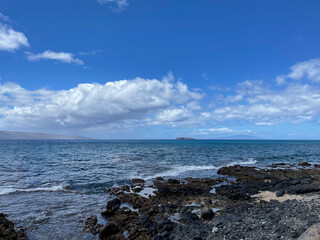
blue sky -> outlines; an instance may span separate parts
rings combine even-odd
[[[0,1],[0,130],[32,131],[80,135],[105,138],[174,138],[178,136],[189,136],[199,138],[250,137],[282,139],[319,139],[320,89],[320,1],[312,0],[201,0],[197,1],[175,0],[57,0],[53,1],[33,0]]]

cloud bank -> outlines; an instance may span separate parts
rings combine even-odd
[[[18,129],[25,128],[42,130],[63,129],[67,131],[71,129],[79,130],[112,129],[128,129],[163,126],[185,128],[198,135],[233,134],[256,134],[249,129],[242,130],[244,126],[253,125],[255,129],[259,127],[288,123],[296,124],[304,122],[319,124],[320,108],[320,87],[316,80],[319,69],[318,60],[312,60],[292,65],[287,75],[292,81],[286,81],[280,86],[260,80],[248,80],[238,83],[234,89],[212,89],[216,95],[205,97],[214,99],[213,103],[206,101],[204,94],[198,90],[190,90],[186,84],[175,80],[172,73],[160,80],[139,78],[103,83],[84,83],[70,89],[54,91],[45,89],[31,91],[13,83],[0,84],[0,129]]]
[[[284,83],[281,88],[276,88],[266,84],[262,81],[255,81],[249,80],[239,83],[236,88],[235,94],[228,95],[219,100],[222,107],[215,108],[212,113],[214,121],[221,122],[253,123],[256,125],[272,125],[285,122],[295,123],[299,123],[307,121],[313,121],[317,122],[320,114],[320,89],[319,85],[314,83],[320,80],[320,59],[311,59],[311,60],[299,63],[294,65],[290,68],[291,72],[286,75],[282,75],[285,79],[290,78],[295,81]],[[275,80],[279,83],[279,77]],[[307,84],[303,81],[309,81]]]
[[[36,54],[34,54],[30,52],[25,52],[26,56],[29,61],[51,60],[55,60],[64,63],[74,64],[79,65],[83,65],[84,63],[82,60],[75,58],[73,54],[72,53],[64,52],[56,52],[49,50],[47,50],[42,53]]]
[[[132,122],[140,122],[137,124],[157,124],[155,123],[167,124],[167,121],[182,123],[193,115],[187,114],[181,119],[180,111],[190,111],[186,105],[190,102],[195,102],[199,100],[204,96],[201,93],[190,91],[184,83],[178,82],[174,82],[171,75],[160,80],[150,79],[136,78],[132,80],[124,80],[112,82],[108,82],[105,84],[91,83],[81,84],[74,88],[67,90],[54,91],[42,89],[31,91],[27,90],[16,84],[10,83],[0,85],[0,105],[6,107],[0,107],[0,128],[5,129],[15,129],[25,125],[34,128],[53,129],[64,128],[68,129],[73,128],[77,128],[81,129],[105,127],[111,125],[121,125],[126,126]]]

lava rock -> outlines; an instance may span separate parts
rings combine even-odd
[[[85,231],[89,232],[93,234],[97,234],[97,229],[95,227],[97,223],[97,218],[96,216],[92,216],[88,218],[87,218],[85,222],[85,224],[84,231]]]
[[[107,210],[115,211],[119,209],[121,204],[121,203],[120,199],[116,198],[113,199],[107,202]]]
[[[135,185],[139,185],[139,184],[143,185],[145,182],[145,180],[137,178],[135,178],[131,180],[132,184]]]
[[[210,208],[206,208],[208,207],[204,208],[203,208],[200,213],[201,219],[204,220],[210,220],[214,217],[214,213],[212,209]]]
[[[302,166],[308,167],[312,165],[308,162],[299,162],[300,163],[297,165]]]
[[[170,184],[180,184],[180,180],[176,179],[168,179],[167,183],[168,182]]]
[[[6,219],[6,215],[1,213],[0,214],[0,239],[3,240],[28,240],[28,239],[23,229],[21,229],[16,232],[14,228],[14,224],[10,221]]]
[[[108,223],[103,227],[99,229],[99,236],[100,240],[107,240],[110,236],[118,233],[119,232],[119,228],[116,226],[114,222],[110,222]]]
[[[282,189],[276,192],[276,197],[281,197],[285,194],[285,190]]]

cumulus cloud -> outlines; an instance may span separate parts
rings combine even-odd
[[[320,113],[320,87],[308,84],[292,83],[287,85],[284,89],[278,90],[272,90],[267,86],[263,85],[261,81],[246,81],[238,86],[237,94],[227,96],[226,99],[229,99],[226,104],[222,107],[214,109],[213,114],[213,118],[217,121],[236,121],[237,123],[246,122],[251,122],[257,125],[271,125],[283,122],[297,123],[305,121],[315,120]],[[241,99],[241,101],[236,101],[237,99]],[[231,99],[235,101],[230,101]]]
[[[291,72],[290,73],[285,75],[281,75],[276,78],[277,83],[280,84],[284,84],[286,79],[290,78],[291,79],[297,80],[304,79],[309,80],[315,82],[320,82],[320,58],[315,58],[317,59],[313,59],[306,61],[300,62],[290,67]]]
[[[116,7],[113,8],[114,11],[121,11],[125,9],[129,4],[128,0],[99,0],[97,1],[101,4],[114,4]]]
[[[235,124],[247,123],[249,122],[259,126],[268,126],[284,122],[297,123],[308,121],[317,121],[320,114],[320,86],[311,82],[320,83],[320,59],[312,59],[310,60],[298,63],[290,67],[290,73],[278,76],[276,80],[278,84],[282,84],[282,87],[273,88],[272,86],[266,85],[262,80],[247,80],[238,84],[234,94],[230,94],[216,99],[220,101],[213,106],[219,106],[214,109],[212,113],[213,119],[217,122],[227,122]],[[296,80],[309,80],[309,83],[304,83]],[[291,79],[295,81],[285,81]]]
[[[27,37],[21,32],[13,30],[12,27],[3,22],[9,22],[9,18],[0,13],[0,51],[13,51],[18,49],[22,47],[27,47],[31,46],[29,45]]]
[[[0,85],[0,106],[0,128],[7,129],[12,129],[22,126],[33,128],[53,129],[62,128],[70,129],[71,128],[81,129],[98,128],[115,124],[128,123],[128,121],[139,121],[145,125],[148,118],[150,122],[158,122],[158,124],[164,124],[171,125],[175,122],[184,121],[193,116],[186,106],[188,102],[200,100],[203,96],[202,94],[188,90],[187,86],[180,82],[174,82],[167,77],[161,80],[136,78],[132,80],[124,80],[112,82],[108,82],[104,84],[92,83],[80,84],[76,87],[68,90],[53,91],[42,89],[31,91],[27,90],[16,84],[10,83]]]
[[[55,60],[64,63],[74,64],[79,65],[83,65],[84,63],[82,60],[75,58],[73,54],[72,53],[64,52],[56,52],[49,50],[47,50],[42,53],[36,54],[34,54],[30,52],[26,52],[27,59],[30,61],[50,60]]]
[[[203,135],[212,134],[245,134],[253,132],[250,130],[236,130],[225,127],[222,128],[217,128],[201,129],[199,130],[199,134]]]

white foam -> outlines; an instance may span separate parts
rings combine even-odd
[[[150,187],[146,187],[144,188],[139,192],[137,194],[143,197],[148,198],[151,196],[156,196],[156,194],[154,193],[157,189]]]
[[[184,166],[176,166],[169,170],[165,172],[149,176],[144,177],[145,180],[149,180],[153,178],[160,177],[170,177],[177,176],[185,172],[192,171],[198,171],[213,170],[217,170],[218,168],[218,167],[211,165],[197,165],[199,166],[191,165],[186,165]],[[139,177],[141,177],[140,175]]]
[[[43,187],[31,188],[25,189],[5,187],[0,187],[0,195],[5,195],[20,192],[47,192],[62,191],[64,190],[64,186],[62,185],[54,185],[56,186],[47,187]]]
[[[250,158],[246,161],[238,161],[232,162],[226,165],[227,166],[242,165],[253,165],[257,163],[257,160],[253,159],[255,158]]]
[[[216,170],[222,167],[228,166],[241,165],[253,165],[257,163],[258,162],[254,158],[250,158],[246,161],[236,161],[223,165],[219,166],[209,165],[191,165],[173,166],[170,170],[160,173],[155,174],[155,175],[146,176],[140,175],[136,176],[130,176],[130,179],[135,178],[142,178],[145,180],[149,180],[158,177],[174,177],[186,172],[197,171]]]
[[[199,207],[201,206],[195,203],[196,202],[192,202],[189,204],[185,205],[185,207],[191,207],[196,206],[194,207]]]
[[[168,219],[172,222],[174,222],[179,223],[180,217],[180,213],[177,213],[173,214],[174,215],[168,217]]]

